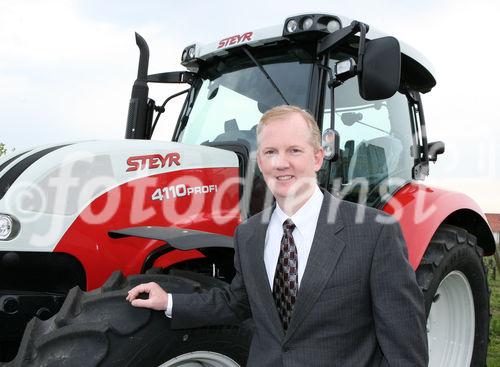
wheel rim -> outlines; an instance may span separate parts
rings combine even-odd
[[[207,351],[197,351],[194,352],[183,354],[168,361],[160,365],[159,367],[240,367],[240,365],[230,358],[224,355],[218,353]]]
[[[459,271],[452,271],[442,280],[436,292],[429,314],[427,322],[427,327],[429,350],[429,366],[434,367],[469,367],[471,362],[474,343],[475,321],[475,316],[473,296],[469,283],[465,275]]]

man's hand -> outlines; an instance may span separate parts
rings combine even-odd
[[[131,289],[128,293],[126,300],[130,302],[132,306],[136,307],[149,308],[155,310],[165,311],[167,309],[168,297],[166,292],[156,283],[151,282],[147,283],[141,284]],[[141,293],[147,294],[148,298],[146,299],[138,298]]]

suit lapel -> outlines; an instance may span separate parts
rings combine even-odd
[[[324,198],[310,252],[303,277],[301,281],[297,299],[292,316],[289,328],[285,336],[285,341],[289,339],[294,332],[304,319],[322,292],[334,269],[345,246],[345,242],[336,235],[343,228],[343,224],[339,217],[337,212],[340,201],[332,196],[328,192],[323,192]]]
[[[284,331],[277,311],[272,293],[270,288],[264,261],[264,257],[265,239],[270,217],[274,209],[274,205],[262,212],[262,215],[259,219],[254,233],[250,239],[250,243],[254,243],[256,250],[251,253],[253,275],[255,278],[255,284],[259,285],[259,288],[255,290],[259,298],[258,302],[262,310],[264,311],[272,325],[272,330],[276,332],[276,335],[280,341],[284,336]]]

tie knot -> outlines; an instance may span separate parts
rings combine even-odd
[[[283,229],[285,233],[291,234],[296,226],[290,218],[289,218],[283,222]]]

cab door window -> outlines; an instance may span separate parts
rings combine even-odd
[[[386,100],[366,101],[359,94],[357,77],[350,79],[334,90],[335,106],[335,128],[339,133],[340,137],[341,155],[340,159],[332,165],[329,175],[330,191],[335,191],[348,200],[363,202],[372,206],[376,206],[382,201],[385,194],[392,193],[404,183],[411,179],[413,160],[411,156],[412,137],[409,105],[406,96],[398,92],[392,97]],[[330,119],[330,90],[327,86],[323,122],[324,126],[328,126]]]

